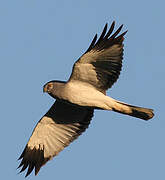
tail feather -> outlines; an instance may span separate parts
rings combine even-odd
[[[146,108],[134,106],[118,101],[116,101],[116,103],[114,107],[112,109],[113,111],[128,115],[139,118],[144,120],[148,120],[150,119],[154,116],[153,109]]]

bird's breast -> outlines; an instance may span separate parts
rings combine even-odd
[[[69,82],[67,83],[63,93],[63,99],[68,101],[74,104],[80,105],[80,106],[97,107],[101,108],[103,103],[105,100],[107,96],[106,96],[102,93],[89,84],[77,81],[72,81],[74,82]]]

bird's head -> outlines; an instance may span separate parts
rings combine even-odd
[[[46,92],[50,94],[52,92],[54,85],[54,83],[53,82],[50,82],[46,83],[43,87],[43,92]]]
[[[54,98],[57,98],[61,92],[61,91],[63,88],[66,82],[62,81],[53,80],[51,81],[46,83],[43,87],[43,92],[46,92],[47,93]]]

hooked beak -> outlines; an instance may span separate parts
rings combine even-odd
[[[43,89],[43,93],[47,92],[46,91],[46,87],[44,85]]]

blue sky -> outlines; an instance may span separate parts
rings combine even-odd
[[[48,81],[54,79],[67,80],[71,72],[73,63],[83,54],[89,45],[94,35],[101,32],[106,22],[110,23],[115,20],[117,26],[124,24],[123,31],[128,29],[128,33],[125,37],[125,41],[123,67],[120,78],[114,86],[108,91],[108,95],[119,100],[132,104],[152,108],[155,110],[155,117],[151,120],[147,122],[130,117],[111,112],[101,111],[96,111],[94,117],[88,130],[55,158],[44,166],[36,178],[33,173],[28,179],[73,179],[77,179],[82,180],[86,179],[141,180],[153,180],[157,179],[162,180],[165,178],[165,138],[164,99],[165,85],[164,81],[165,75],[165,60],[164,55],[165,47],[164,43],[165,39],[164,34],[165,30],[164,15],[164,10],[165,4],[163,0],[151,1],[135,1],[129,0],[121,1],[114,1],[104,0],[100,1],[86,0],[81,1],[73,0],[68,1],[64,0],[59,1],[53,0],[17,0],[13,1],[0,1],[0,73],[1,91],[0,95],[1,119],[0,133],[1,147],[1,179],[23,179],[24,174],[17,175],[16,167],[19,165],[17,159],[25,146],[37,122],[46,112],[53,102],[53,99],[47,95],[42,93],[42,86]]]

